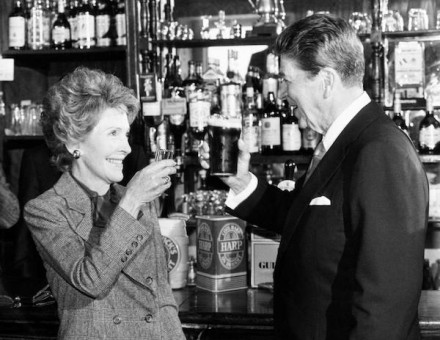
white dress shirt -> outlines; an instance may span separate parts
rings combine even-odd
[[[360,96],[347,107],[335,120],[331,125],[325,135],[323,136],[322,141],[326,150],[328,151],[342,131],[348,124],[371,100],[367,93],[363,92]],[[258,185],[258,180],[256,176],[251,173],[251,180],[247,187],[237,195],[231,190],[229,191],[227,199],[225,203],[229,208],[234,209],[242,202],[251,195]]]

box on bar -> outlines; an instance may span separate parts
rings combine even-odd
[[[244,221],[232,216],[225,216],[207,215],[197,217],[197,269],[196,286],[202,289],[214,292],[228,291],[247,288],[246,255],[247,250],[246,243],[245,229],[246,223]]]
[[[250,286],[256,289],[260,283],[273,283],[273,274],[280,241],[280,235],[256,226],[252,226],[250,229],[250,238],[249,255],[250,259],[249,263],[250,269]]]

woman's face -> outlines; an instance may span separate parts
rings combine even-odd
[[[113,108],[108,108],[102,112],[99,121],[92,131],[88,134],[84,140],[77,145],[81,154],[80,158],[73,161],[72,168],[72,175],[89,188],[101,195],[107,192],[109,185],[123,180],[123,160],[131,151],[128,141],[128,136],[130,127],[127,116],[123,111]]]

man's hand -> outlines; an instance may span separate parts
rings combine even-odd
[[[239,151],[237,169],[237,174],[234,176],[220,177],[223,182],[233,190],[235,194],[237,194],[244,190],[251,180],[251,176],[249,172],[249,165],[251,156],[246,147],[243,141],[239,138],[238,145]],[[209,160],[210,156],[208,143],[202,143],[199,149],[199,157],[201,166],[206,169],[209,169]]]

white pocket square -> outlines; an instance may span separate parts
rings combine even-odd
[[[321,197],[317,197],[313,199],[312,199],[309,205],[310,205],[328,206],[332,204],[331,203],[330,199],[324,196],[319,196]]]

